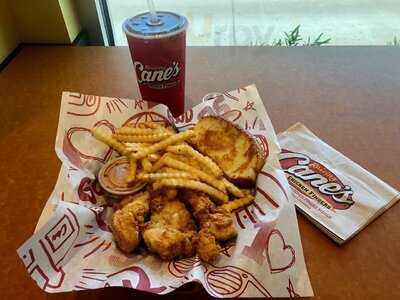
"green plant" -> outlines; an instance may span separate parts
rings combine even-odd
[[[268,43],[264,42],[254,41],[256,42],[250,42],[249,46],[269,46]]]
[[[394,36],[393,41],[387,43],[387,45],[396,46],[400,46],[400,39],[398,38],[396,37],[398,36]]]
[[[289,46],[287,47],[294,46],[321,46],[327,44],[332,40],[330,39],[332,38],[322,39],[323,33],[320,33],[317,38],[312,41],[311,43],[311,39],[312,38],[308,37],[306,42],[305,43],[300,33],[300,25],[297,25],[292,31],[288,32],[284,32],[284,38],[277,41],[272,42],[272,46]]]

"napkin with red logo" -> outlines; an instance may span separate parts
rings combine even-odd
[[[400,193],[390,186],[321,140],[301,123],[298,123],[278,135],[278,140],[282,149],[280,156],[280,162],[290,185],[297,208],[318,227],[338,243],[343,243],[351,238],[400,199]]]

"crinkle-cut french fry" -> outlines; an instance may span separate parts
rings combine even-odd
[[[191,159],[187,156],[183,155],[179,155],[168,152],[166,152],[163,156],[164,160],[167,156],[168,157],[177,161],[184,163],[197,169],[203,171],[203,169],[201,169],[201,166],[195,160]],[[178,169],[174,167],[173,167],[171,168]],[[165,167],[169,167],[171,166],[167,166]]]
[[[249,188],[251,189],[241,189],[241,191],[245,196],[250,195],[254,196],[256,194],[256,190],[253,188]]]
[[[149,135],[154,134],[161,133],[161,131],[156,129],[149,128],[145,128],[127,127],[123,127],[116,129],[116,134],[123,135]]]
[[[124,142],[124,145],[127,147],[136,147],[141,148],[146,147],[151,145],[150,143],[138,142]]]
[[[144,172],[150,172],[152,168],[152,164],[149,160],[148,158],[144,158],[142,159],[141,160],[141,165]]]
[[[175,134],[177,133],[177,129],[176,128],[171,126],[168,126],[163,130],[170,133]]]
[[[166,167],[160,169],[159,173],[173,173],[186,174],[190,175],[190,179],[194,179],[199,180],[199,177],[198,177],[194,174],[177,169],[170,168]]]
[[[226,192],[225,186],[222,181],[220,181],[216,179],[202,171],[195,168],[183,162],[177,160],[173,158],[166,155],[163,160],[164,160],[164,165],[169,166],[167,167],[175,168],[186,171],[197,176],[200,180],[205,182],[213,186],[224,193]]]
[[[222,181],[224,184],[226,188],[233,196],[241,198],[245,196],[245,194],[237,187],[232,183],[225,178],[223,178]]]
[[[130,135],[114,134],[113,137],[117,140],[123,142],[136,142],[141,143],[139,142],[146,143],[153,142],[157,142],[167,138],[167,137],[171,136],[171,133],[166,132],[164,133],[160,133],[148,135]]]
[[[179,173],[184,171],[177,169],[168,167],[165,167],[161,168],[159,172],[164,173]],[[184,172],[186,173],[187,173],[189,172]]]
[[[196,164],[198,163],[194,160],[189,158],[188,156],[180,154],[175,154],[170,152],[166,152],[165,156],[172,158],[179,161],[190,165],[194,167],[200,167]]]
[[[160,122],[146,121],[147,122],[143,122],[139,124],[143,124],[144,128],[149,128],[154,129],[165,128],[165,124],[164,122]]]
[[[213,200],[218,204],[228,203],[228,196],[220,191],[207,184],[195,180],[179,179],[163,179],[158,181],[153,184],[153,188],[156,190],[164,187],[185,188],[200,191],[205,193],[212,197]]]
[[[135,158],[132,157],[132,154],[129,159],[130,162],[129,173],[127,178],[127,182],[131,183],[132,182],[136,179],[137,166],[137,162]]]
[[[146,127],[154,129],[159,130],[162,132],[166,132],[168,133],[175,134],[177,133],[177,129],[173,126],[170,124],[166,122],[151,122],[144,126]]]
[[[110,135],[107,135],[105,132],[98,128],[92,128],[91,132],[92,132],[93,137],[111,147],[123,155],[128,155],[130,151],[121,143],[115,139]]]
[[[172,135],[161,141],[140,151],[137,153],[133,154],[136,159],[140,159],[152,153],[158,152],[158,151],[162,150],[171,145],[185,140],[190,138],[195,134],[193,130],[187,130],[187,131]]]
[[[170,179],[174,178],[181,179],[197,179],[192,175],[186,172],[174,172],[172,173],[142,173],[137,176],[138,179],[144,181],[154,181],[164,179]]]
[[[205,166],[207,170],[209,170],[212,174],[214,176],[218,178],[222,176],[223,175],[222,171],[216,163],[210,158],[206,156],[205,156],[190,146],[186,144],[181,144],[183,145],[176,145],[167,147],[166,151],[171,152],[177,154],[186,154],[192,157],[196,160],[201,164]]]
[[[140,150],[145,147],[149,146],[149,144],[147,143],[135,143],[125,142],[124,144],[127,150],[131,151],[132,152],[136,152]]]
[[[147,157],[150,161],[151,162],[157,162],[161,157],[161,155],[156,153],[151,153],[153,154],[149,154]]]
[[[230,212],[234,210],[245,206],[249,204],[254,200],[254,196],[252,195],[247,195],[247,196],[233,200],[233,201],[226,203],[220,206],[220,207],[225,209]]]
[[[164,159],[165,153],[159,160],[154,163],[152,167],[151,172],[153,172],[153,173],[157,171],[164,166]]]

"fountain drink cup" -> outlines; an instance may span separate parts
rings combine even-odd
[[[126,35],[142,99],[154,102],[162,103],[168,106],[174,117],[181,115],[184,111],[185,81],[185,60],[187,19],[184,17],[175,13],[163,11],[158,11],[156,20],[150,12],[140,14],[126,20],[123,24],[123,29]]]

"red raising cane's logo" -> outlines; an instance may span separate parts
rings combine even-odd
[[[313,160],[304,154],[294,152],[284,149],[283,148],[280,157],[280,163],[284,171],[299,180],[308,184],[315,189],[329,205],[336,209],[344,210],[350,208],[354,203],[352,198],[353,192],[351,187],[342,183],[338,177],[324,166],[318,162]],[[301,191],[308,196],[313,195],[313,191],[309,191],[303,186]],[[289,182],[292,186],[299,187],[291,179]]]
[[[150,67],[143,65],[140,61],[134,62],[134,67],[137,74],[138,82],[142,84],[148,85],[154,88],[163,88],[172,86],[176,85],[176,82],[171,82],[171,79],[175,78],[179,75],[180,71],[179,62],[173,62],[172,65],[165,67],[160,67],[156,68]]]

